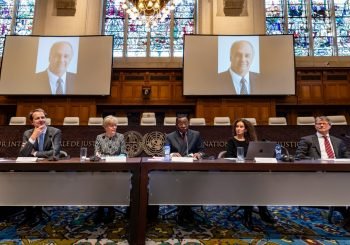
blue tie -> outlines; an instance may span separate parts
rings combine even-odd
[[[42,133],[39,137],[39,143],[38,141],[39,145],[39,151],[43,151],[44,149],[44,136],[46,136]]]

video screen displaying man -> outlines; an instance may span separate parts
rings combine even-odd
[[[218,81],[221,85],[233,92],[231,93],[233,94],[248,95],[255,92],[253,91],[256,87],[257,78],[258,74],[249,70],[251,66],[255,55],[255,51],[253,45],[248,41],[244,40],[240,40],[233,43],[230,50],[230,60],[231,64],[229,68],[224,72],[220,73]]]
[[[50,49],[48,58],[49,62],[47,69],[37,74],[37,80],[40,84],[46,88],[47,93],[59,95],[70,94],[74,93],[76,77],[74,73],[67,71],[74,55],[74,50],[72,44],[68,41],[63,40],[53,43]]]

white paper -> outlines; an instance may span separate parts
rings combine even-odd
[[[16,162],[37,162],[38,158],[36,157],[18,157],[16,160]]]
[[[258,157],[254,158],[254,159],[256,163],[277,163],[277,162],[276,158],[259,158]]]
[[[105,161],[108,162],[126,162],[126,157],[124,156],[106,156]]]
[[[194,158],[193,160],[193,157],[172,157],[171,160],[173,162],[193,162]]]

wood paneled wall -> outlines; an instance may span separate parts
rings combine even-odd
[[[51,96],[0,96],[0,124],[7,125],[11,116],[27,116],[29,111],[40,106],[48,112],[53,124],[61,125],[65,116],[79,116],[81,124],[86,125],[89,117],[94,116],[102,116],[108,114],[127,115],[131,112],[136,115],[145,111],[154,111],[162,116],[174,116],[178,113],[185,112],[192,117],[204,117],[209,124],[213,122],[214,116],[230,116],[231,120],[241,117],[256,117],[258,124],[267,124],[269,116],[286,116],[289,124],[295,124],[297,115],[315,115],[345,114],[350,123],[348,108],[350,104],[350,68],[296,68],[296,95],[286,96],[259,96],[243,98],[235,96],[183,96],[182,69],[147,69],[123,70],[117,69],[113,71],[110,96],[96,96],[92,97],[86,96],[57,97]],[[145,89],[150,90],[149,94],[144,94]]]

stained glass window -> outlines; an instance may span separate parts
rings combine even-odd
[[[330,56],[337,55],[341,56],[350,54],[350,30],[350,17],[349,0],[265,0],[266,26],[266,33],[270,35],[283,34],[293,34],[295,39],[295,52],[296,56]]]
[[[170,12],[167,18],[162,20],[158,19],[157,25],[153,25],[149,28],[139,20],[136,20],[123,9],[124,0],[106,0],[104,33],[107,35],[114,35],[114,57],[182,57],[183,53],[183,38],[184,34],[191,34],[195,33],[195,10],[196,0],[176,0],[176,3],[175,10]],[[171,0],[166,4],[169,6],[175,0]]]
[[[32,32],[34,14],[35,4],[35,0],[1,0],[0,3],[0,52],[2,54],[5,37],[5,35],[15,34],[18,35],[30,35]]]

